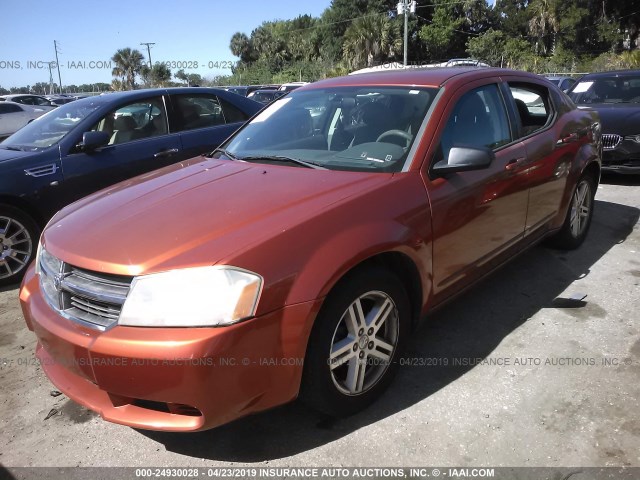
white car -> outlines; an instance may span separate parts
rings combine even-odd
[[[26,125],[31,121],[50,111],[50,109],[46,109],[36,106],[25,105],[9,101],[2,101],[0,104],[0,139],[8,136],[14,133],[18,130]]]
[[[57,107],[58,105],[54,103],[50,100],[42,96],[29,94],[10,94],[6,95],[0,96],[0,101],[9,101],[25,105],[41,108],[47,111]]]

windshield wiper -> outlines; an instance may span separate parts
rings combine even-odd
[[[23,151],[23,149],[19,147],[13,146],[8,146],[0,145],[0,149],[1,148],[14,151]]]
[[[223,154],[232,160],[241,160],[241,159],[230,152],[222,148],[217,148],[209,154],[205,155],[210,158],[216,153],[219,152]]]
[[[307,168],[327,170],[326,168],[316,163],[308,162],[298,159],[286,156],[278,155],[255,155],[257,156],[237,157],[236,158],[241,161],[253,162],[266,161],[275,161],[285,163],[290,163],[306,167]]]

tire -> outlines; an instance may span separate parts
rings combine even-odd
[[[37,250],[39,229],[33,219],[17,208],[0,203],[0,287],[18,283],[24,275],[28,266],[34,258]]]
[[[366,268],[351,274],[337,284],[327,298],[320,311],[311,333],[305,359],[300,395],[301,400],[312,408],[333,417],[347,416],[362,410],[374,401],[388,386],[396,373],[399,359],[411,327],[411,311],[408,296],[399,279],[389,271],[378,268]],[[341,353],[330,356],[332,350]]]
[[[583,175],[579,180],[572,195],[568,212],[562,227],[554,236],[549,239],[549,245],[556,248],[570,250],[578,248],[584,241],[587,235],[593,215],[594,199],[596,191],[596,185],[592,176],[588,175]]]

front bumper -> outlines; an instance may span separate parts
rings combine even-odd
[[[267,409],[293,400],[298,394],[307,339],[320,304],[319,300],[286,307],[263,316],[227,327],[211,328],[150,328],[117,326],[102,332],[81,325],[61,317],[48,306],[40,291],[38,279],[32,266],[26,274],[20,293],[21,306],[27,325],[38,337],[36,353],[44,371],[54,385],[69,398],[100,414],[105,420],[137,428],[172,431],[196,431],[214,427],[248,414]]]
[[[622,173],[632,173],[630,174],[640,173],[640,144],[634,141],[628,140],[622,140],[613,150],[603,150],[602,171]]]

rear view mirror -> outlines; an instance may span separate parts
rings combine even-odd
[[[440,161],[433,165],[432,170],[435,174],[442,175],[450,173],[484,169],[489,167],[495,156],[491,149],[484,147],[452,147],[449,152],[448,158]]]
[[[90,131],[84,133],[82,142],[80,145],[81,150],[85,152],[90,152],[95,150],[100,147],[107,145],[110,139],[110,133],[103,131]]]

